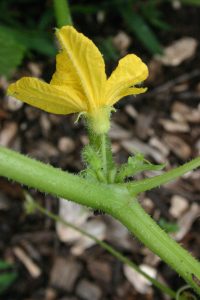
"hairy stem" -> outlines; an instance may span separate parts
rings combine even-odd
[[[200,294],[200,264],[185,250],[177,243],[165,233],[143,209],[137,201],[133,199],[125,186],[103,184],[91,182],[79,177],[44,164],[2,147],[0,147],[0,175],[16,181],[20,183],[39,190],[45,192],[58,196],[95,209],[104,211],[120,221],[142,242],[150,249],[178,272],[195,291]],[[185,172],[192,167],[188,162],[189,166],[184,168]],[[194,160],[192,166],[195,167]]]
[[[65,172],[59,169],[43,163],[13,151],[0,146],[0,175],[16,181],[29,187],[35,188],[41,191],[76,202],[76,203],[90,207],[97,210],[102,210],[108,213],[112,210],[113,205],[120,209],[123,197],[129,197],[129,194],[126,188],[98,183],[90,182],[82,177]]]
[[[104,174],[107,179],[107,164],[108,166],[107,162],[106,147],[107,149],[106,144],[106,138],[105,134],[102,134],[101,137],[101,149],[102,165]]]
[[[113,158],[110,141],[107,134],[104,134],[106,133],[100,135],[94,134],[88,126],[88,129],[89,143],[97,153],[99,153],[100,157],[101,157],[103,174],[104,174],[105,180],[108,183],[112,183],[114,182],[115,174],[114,170],[116,169],[115,164]]]
[[[194,169],[200,166],[200,157],[198,157],[181,166],[164,173],[160,175],[145,179],[126,184],[130,192],[135,195],[145,191],[150,190],[156,187],[159,187],[164,184],[169,182]]]
[[[114,217],[118,219],[122,223],[142,242],[147,245],[150,250],[155,253],[161,258],[169,265],[191,285],[197,293],[200,293],[200,263],[196,260],[182,247],[162,230],[148,214],[144,210],[136,199],[133,199],[118,212],[118,215],[115,211]]]

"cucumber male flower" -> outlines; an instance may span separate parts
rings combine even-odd
[[[55,31],[58,39],[61,49],[56,58],[56,70],[49,84],[39,79],[30,77],[25,77],[10,85],[7,93],[24,102],[48,112],[58,114],[82,113],[86,115],[94,131],[98,134],[106,133],[109,128],[109,118],[113,105],[123,97],[129,95],[144,93],[147,88],[135,87],[147,78],[148,74],[147,66],[142,62],[140,58],[133,54],[130,54],[121,59],[117,67],[108,79],[105,72],[105,64],[102,55],[92,41],[79,32],[72,26],[65,26]]]

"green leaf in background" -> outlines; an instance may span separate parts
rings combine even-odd
[[[200,6],[200,0],[181,0],[179,1],[183,4],[190,5],[195,5]]]
[[[141,14],[149,23],[158,28],[164,30],[169,30],[173,28],[167,23],[163,20],[163,14],[159,6],[158,7],[159,1],[155,0],[150,0],[147,2],[140,2],[140,8]]]
[[[22,61],[25,55],[28,50],[33,50],[39,53],[50,57],[55,55],[56,51],[53,41],[48,37],[48,35],[43,32],[28,30],[27,31],[19,29],[15,29],[4,25],[0,25],[0,75],[10,76],[12,71],[18,67]]]
[[[0,32],[2,32],[13,39],[14,40],[18,43],[24,46],[28,49],[34,50],[42,54],[49,56],[54,56],[56,51],[52,39],[46,33],[37,31],[30,30],[16,29],[7,26],[1,25],[0,26]]]
[[[14,267],[10,264],[4,261],[1,261],[0,259],[0,295],[8,289],[10,285],[14,282],[17,277],[17,273],[11,268]]]
[[[83,4],[85,5],[79,4],[72,4],[71,7],[72,14],[74,14],[78,13],[79,15],[79,13],[89,15],[87,14],[92,14],[97,13],[101,7],[101,5],[99,2],[98,5],[93,5]],[[100,5],[100,8],[99,7]]]
[[[128,26],[129,28],[137,37],[143,44],[146,48],[147,50],[153,54],[162,54],[163,50],[161,45],[153,31],[150,28],[146,23],[144,19],[127,6],[119,8],[123,17],[124,21]]]
[[[14,69],[20,64],[23,58],[26,48],[15,40],[12,36],[8,35],[3,31],[2,31],[0,27],[0,75],[2,75],[9,76]]]

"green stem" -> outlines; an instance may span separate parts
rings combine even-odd
[[[102,161],[103,171],[106,178],[107,178],[107,162],[106,147],[107,149],[106,144],[106,138],[105,134],[102,134],[101,137],[101,153]]]
[[[194,290],[200,294],[200,264],[185,250],[165,233],[142,208],[138,202],[132,198],[125,186],[102,184],[88,181],[84,179],[44,164],[2,147],[0,147],[0,175],[44,192],[52,194],[98,210],[104,211],[120,221],[141,241],[156,254],[158,255],[181,275]],[[189,171],[190,167],[197,167],[197,161],[194,160],[190,163],[186,164],[187,167],[181,166],[185,171]]]
[[[67,199],[82,205],[87,206],[96,210],[101,210],[108,213],[113,209],[112,206],[120,208],[123,204],[122,199],[129,197],[129,193],[126,188],[118,186],[108,185],[99,183],[91,182],[79,176],[71,174],[62,170],[43,163],[13,151],[0,146],[0,175],[16,181],[29,187],[37,189],[42,192],[49,193],[53,195]]]
[[[59,28],[66,25],[73,25],[70,9],[69,5],[68,0],[54,0],[54,8],[56,19],[57,25]]]
[[[136,195],[142,192],[158,187],[171,181],[196,168],[200,166],[200,157],[199,157],[195,159],[194,159],[187,163],[181,166],[164,173],[164,174],[156,176],[142,180],[136,181],[131,183],[127,183],[126,185],[131,193],[135,195]]]
[[[119,211],[117,216],[116,210],[113,216],[123,223],[140,241],[147,245],[150,250],[155,253],[169,265],[189,283],[191,287],[193,287],[196,292],[200,294],[200,286],[199,282],[200,276],[200,263],[194,258],[183,248],[162,230],[148,214],[144,210],[138,202],[139,201],[135,200],[130,201],[128,206],[126,205]]]
[[[89,144],[92,148],[93,146],[94,151],[96,151],[96,153],[99,153],[101,158],[102,163],[102,167],[105,178],[105,181],[108,183],[112,183],[114,182],[115,172],[115,164],[113,158],[110,141],[107,134],[104,134],[98,135],[92,132],[88,124],[88,128]]]
[[[52,212],[48,211],[43,207],[39,204],[33,200],[30,201],[34,201],[34,207],[42,213],[57,222],[59,222],[71,228],[94,241],[120,261],[125,264],[126,264],[132,268],[144,277],[149,281],[156,287],[161,291],[168,295],[174,299],[176,299],[176,292],[171,289],[150,276],[139,268],[136,264],[123,255],[118,251],[107,243],[98,239],[93,235],[80,228],[69,222],[63,219],[59,216],[52,213]]]

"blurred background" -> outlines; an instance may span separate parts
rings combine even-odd
[[[136,97],[128,97],[117,104],[117,111],[113,116],[110,134],[115,158],[118,163],[124,163],[129,156],[141,151],[148,160],[154,163],[165,163],[167,169],[177,166],[200,154],[200,53],[199,49],[200,29],[200,0],[135,0],[69,1],[69,8],[64,0],[17,0],[0,0],[0,145],[10,148],[74,173],[81,171],[84,167],[80,155],[82,147],[87,143],[87,136],[81,121],[75,124],[76,116],[59,116],[46,113],[22,103],[11,97],[5,96],[8,84],[24,76],[35,76],[49,82],[55,69],[55,58],[57,47],[54,35],[55,28],[71,21],[66,12],[68,7],[72,21],[76,29],[92,39],[102,52],[106,62],[108,75],[116,66],[119,59],[128,53],[134,53],[140,56],[149,67],[150,75],[145,84],[148,88],[148,92]],[[119,262],[99,246],[68,228],[54,222],[41,214],[27,215],[24,210],[24,188],[19,185],[0,178],[0,299],[13,300],[102,300],[168,299],[126,266]],[[164,230],[168,232],[195,256],[199,257],[200,240],[198,236],[199,227],[200,179],[200,170],[196,170],[165,186],[141,195],[140,200],[142,204]],[[150,274],[175,289],[186,285],[172,270],[134,238],[117,222],[105,215],[95,215],[92,211],[29,189],[31,196],[46,208],[92,233],[97,237],[108,242],[145,269]],[[152,176],[152,172],[144,172],[136,176],[137,179]]]

